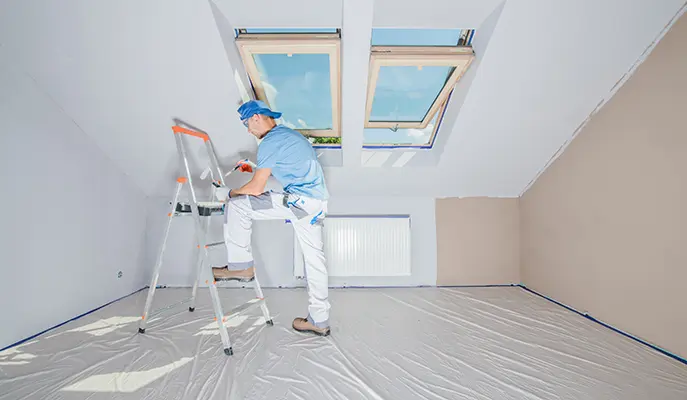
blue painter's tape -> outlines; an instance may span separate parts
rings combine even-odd
[[[467,43],[468,46],[472,45],[473,37],[474,39],[475,30],[472,30],[469,36],[469,40],[468,38]]]
[[[147,288],[147,286],[134,292],[114,300],[107,303],[96,308],[79,315],[71,319],[44,330],[27,338],[21,340],[1,349],[0,348],[0,352],[26,342],[39,336],[43,334],[59,327],[67,323],[78,319],[84,316],[94,312],[103,308],[113,303],[130,296],[135,294]]]
[[[438,285],[435,287],[440,288],[495,288],[514,287],[518,287],[521,285],[517,284],[477,284],[475,285]]]
[[[338,285],[330,286],[330,289],[406,289],[429,288],[437,288],[434,286],[427,285],[407,286],[401,286],[395,285],[385,286],[365,285],[367,286],[347,285]]]
[[[516,287],[520,286],[517,284],[497,284],[455,285],[444,286],[424,285],[411,285],[413,286],[393,285],[382,286],[376,285],[347,285],[342,285],[330,286],[330,289],[345,289],[349,288],[356,289],[407,289],[428,288],[432,289],[457,288],[493,288]]]
[[[368,145],[364,145],[363,148],[366,149],[405,149],[426,150],[431,150],[433,146],[426,145],[428,146],[422,146],[404,145],[382,146]]]
[[[682,363],[687,365],[687,360],[662,348],[645,341],[635,336],[618,329],[595,318],[587,314],[582,313],[571,307],[557,301],[551,298],[526,287],[525,285],[520,284],[519,287],[533,294],[543,298],[558,305],[601,325],[613,331],[636,341],[657,351]]]

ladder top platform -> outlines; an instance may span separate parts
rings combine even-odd
[[[225,202],[197,202],[200,216],[223,215]],[[191,215],[191,203],[185,202],[177,202],[175,209],[175,215]]]

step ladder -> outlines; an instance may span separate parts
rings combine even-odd
[[[210,163],[209,168],[212,184],[210,199],[214,199],[217,188],[225,185],[224,178],[213,146],[208,134],[176,125],[172,127],[177,148],[181,170],[185,175],[178,178],[177,183],[168,218],[163,240],[155,266],[148,292],[144,310],[139,325],[139,333],[145,333],[147,324],[153,317],[182,304],[190,302],[188,309],[191,313],[195,310],[198,286],[204,268],[208,268],[212,277],[212,272],[208,260],[208,249],[225,245],[224,241],[208,243],[206,236],[209,230],[212,215],[224,215],[225,203],[212,201],[203,202],[198,200],[193,185],[186,149],[184,145],[184,135],[202,139],[204,141]],[[167,241],[172,222],[176,217],[192,216],[195,222],[196,237],[198,252],[196,267],[196,276],[191,297],[151,312],[150,310],[157,285]],[[267,325],[274,325],[256,275],[252,282],[256,297],[224,314],[217,289],[220,282],[214,279],[205,281],[208,285],[214,312],[225,354],[232,355],[233,351],[229,335],[224,323],[230,319],[254,309],[260,307]],[[187,187],[190,198],[188,202],[182,202],[179,198],[183,187]],[[238,164],[232,171],[238,169]]]

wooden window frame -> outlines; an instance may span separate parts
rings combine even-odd
[[[371,50],[366,107],[365,128],[411,128],[424,129],[429,123],[437,112],[444,106],[449,95],[457,83],[467,70],[474,59],[474,52],[471,46],[442,47],[390,46],[372,46]],[[375,121],[370,121],[371,111],[379,73],[381,66],[451,66],[455,68],[429,109],[423,120],[419,122]]]
[[[340,55],[340,38],[338,34],[245,34],[241,33],[236,39],[236,43],[257,99],[269,104],[253,55],[258,54],[328,54],[330,67],[330,90],[332,106],[332,129],[294,129],[309,137],[341,137],[341,78]]]

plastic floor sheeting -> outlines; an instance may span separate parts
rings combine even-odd
[[[224,355],[206,289],[200,291],[200,303],[193,314],[183,305],[151,321],[145,335],[137,334],[137,324],[147,291],[135,294],[23,344],[0,353],[0,399],[452,399],[648,399],[652,400],[687,399],[687,366],[518,287],[493,288],[334,289],[330,291],[332,335],[324,338],[292,331],[291,319],[304,311],[308,300],[303,289],[266,290],[266,297],[276,326],[266,327],[258,309],[254,315],[227,321],[234,344],[234,356]],[[154,301],[158,307],[188,297],[189,289],[160,289]],[[220,291],[225,307],[249,298],[252,289],[226,289]]]

